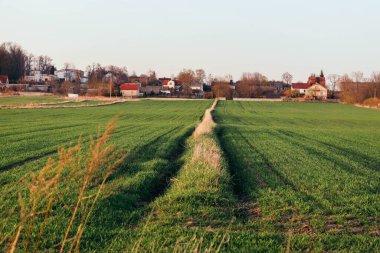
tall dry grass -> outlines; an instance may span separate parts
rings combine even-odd
[[[212,115],[213,109],[214,111],[216,104],[217,106],[218,101],[219,100],[215,99],[212,105],[209,109],[207,109],[204,115],[202,122],[198,125],[193,134],[194,138],[197,138],[204,135],[208,134],[212,132],[216,125],[216,124],[213,119]]]
[[[108,178],[126,158],[125,150],[118,150],[116,146],[108,144],[112,133],[115,129],[117,117],[110,121],[103,133],[99,127],[97,138],[90,138],[90,147],[84,147],[81,137],[75,146],[68,148],[59,148],[58,153],[58,159],[49,158],[45,167],[37,173],[32,173],[29,178],[23,180],[24,187],[18,192],[19,214],[19,219],[17,227],[2,239],[2,243],[9,242],[8,252],[22,251],[29,252],[37,252],[42,250],[41,245],[49,235],[45,235],[46,228],[57,220],[66,218],[68,222],[66,228],[62,230],[62,240],[55,248],[61,252],[78,252],[85,229],[97,203],[105,191],[105,185]],[[70,213],[69,217],[58,217],[61,208],[67,208]]]

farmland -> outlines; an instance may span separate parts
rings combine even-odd
[[[243,202],[250,203],[253,207],[250,220],[247,227],[251,226],[260,234],[268,234],[277,235],[273,244],[276,250],[282,249],[288,243],[290,249],[301,251],[309,249],[320,251],[339,250],[373,252],[380,248],[379,232],[380,216],[380,114],[376,111],[355,108],[345,105],[323,104],[287,103],[222,102],[218,105],[215,115],[219,127],[218,134],[228,160],[230,170],[234,178],[236,191]],[[262,240],[269,241],[269,237]]]
[[[213,102],[204,100],[191,101],[151,101],[129,102],[99,107],[31,109],[0,109],[0,218],[0,237],[6,236],[17,228],[19,210],[18,191],[27,190],[22,180],[45,166],[49,155],[57,160],[57,148],[72,147],[81,136],[85,151],[89,148],[89,135],[95,136],[100,125],[102,129],[117,114],[117,126],[109,142],[125,149],[126,159],[117,168],[107,181],[105,194],[98,203],[84,233],[80,246],[80,251],[135,252],[195,252],[220,251],[224,252],[335,251],[374,252],[380,248],[380,166],[380,115],[378,111],[337,104],[249,102],[218,101],[213,113],[214,123],[210,114],[203,115]],[[57,251],[75,203],[76,193],[71,191],[59,191],[58,202],[52,209],[44,239],[36,248]],[[36,244],[28,245],[21,236],[19,249],[32,249]],[[67,189],[75,189],[75,180],[68,178]],[[90,197],[99,186],[91,185],[89,192]],[[31,238],[38,238],[38,230],[31,230]],[[194,128],[203,116],[203,122],[193,134]]]
[[[17,199],[17,192],[20,188],[19,180],[27,175],[40,169],[45,165],[48,156],[55,156],[58,147],[65,146],[72,146],[82,134],[84,143],[88,143],[89,135],[96,135],[99,126],[104,127],[110,119],[116,115],[120,115],[117,121],[118,128],[112,136],[111,143],[126,149],[128,156],[127,160],[112,177],[112,187],[113,196],[100,204],[97,215],[97,220],[92,221],[92,226],[88,228],[86,235],[86,243],[82,246],[89,249],[102,247],[104,243],[113,236],[117,228],[132,217],[137,206],[142,206],[160,193],[167,183],[168,179],[179,168],[178,159],[181,152],[181,145],[190,134],[206,109],[210,105],[210,101],[173,101],[167,102],[146,101],[139,103],[126,103],[102,107],[83,108],[39,109],[11,109],[1,110],[0,125],[0,151],[1,219],[1,232],[2,238],[16,225],[13,221],[17,218],[8,213],[17,215],[18,206]],[[54,224],[55,229],[47,232],[49,240],[44,241],[43,248],[51,248],[61,240],[65,225],[68,223],[67,210],[57,210],[56,217],[50,221]]]

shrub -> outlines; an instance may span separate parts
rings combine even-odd
[[[370,99],[366,99],[363,103],[363,105],[371,107],[375,107],[379,108],[380,106],[380,99],[378,98],[368,98]]]

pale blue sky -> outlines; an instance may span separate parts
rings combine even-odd
[[[271,79],[280,79],[282,73],[288,71],[294,75],[294,81],[305,80],[309,74],[324,69],[325,73],[341,73],[362,70],[368,75],[373,71],[380,71],[380,0],[261,0],[159,0],[0,0],[1,22],[0,42],[15,41],[31,53],[47,55],[53,58],[57,67],[61,68],[64,62],[70,62],[83,69],[88,65],[94,62],[127,66],[130,72],[144,73],[149,69],[155,69],[160,76],[169,76],[176,73],[183,68],[204,68],[207,72],[216,75],[232,74],[235,79],[239,78],[242,72],[261,72]]]

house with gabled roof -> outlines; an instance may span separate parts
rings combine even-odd
[[[302,95],[303,95],[307,92],[306,91],[310,86],[310,84],[306,83],[298,82],[300,83],[292,83],[291,90],[295,91]]]
[[[120,85],[120,91],[123,97],[132,98],[141,96],[140,95],[140,85],[135,83],[125,83]]]

